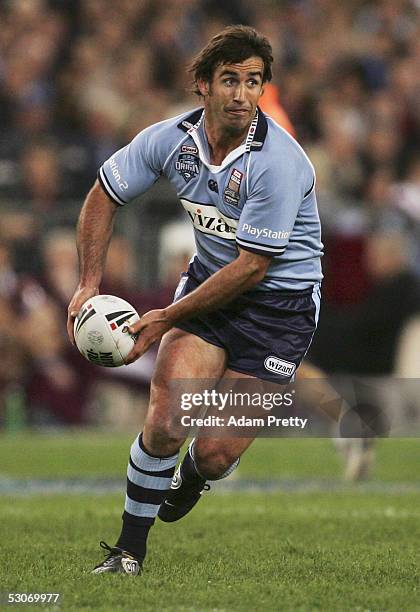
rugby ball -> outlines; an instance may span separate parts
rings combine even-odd
[[[131,335],[128,331],[128,327],[140,319],[134,307],[126,301],[118,297],[109,295],[99,295],[86,300],[76,317],[74,323],[74,336],[76,345],[80,353],[89,361],[95,364],[106,367],[118,367],[124,364],[124,360],[132,349],[137,339],[137,335]]]

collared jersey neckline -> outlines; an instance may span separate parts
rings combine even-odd
[[[203,145],[203,139],[207,141],[204,128],[205,111],[202,107],[196,110],[179,124],[178,128],[189,134],[195,142],[199,152],[200,159],[205,166],[213,173],[218,173],[222,171],[234,161],[245,153],[253,150],[258,151],[262,149],[267,133],[267,121],[264,114],[258,107],[254,118],[249,128],[247,136],[243,143],[228,154],[224,159],[221,165],[215,165],[211,164],[208,158],[208,146]]]

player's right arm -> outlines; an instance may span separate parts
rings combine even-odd
[[[112,234],[115,213],[118,207],[106,194],[97,180],[86,198],[79,217],[77,232],[77,246],[79,257],[79,283],[74,295],[70,302],[68,309],[67,329],[70,340],[74,344],[73,326],[75,318],[84,302],[91,297],[98,294],[109,244]]]
[[[143,130],[132,141],[109,158],[99,169],[98,178],[86,199],[79,218],[77,233],[77,244],[79,256],[80,278],[78,287],[69,305],[67,327],[70,340],[74,344],[73,328],[74,320],[83,303],[91,297],[98,294],[109,243],[112,234],[114,214],[121,207],[148,189],[159,177],[163,169],[164,162],[168,155],[167,149],[173,147],[166,136],[167,122],[161,122]]]

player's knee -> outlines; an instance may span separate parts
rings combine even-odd
[[[164,388],[154,384],[151,388],[151,394],[148,412],[144,426],[143,433],[143,439],[146,446],[150,453],[157,456],[162,456],[171,454],[177,452],[185,440],[185,436],[179,436],[180,432],[176,430],[175,422],[168,407],[168,399]]]
[[[203,477],[209,480],[216,480],[223,476],[230,467],[235,462],[237,458],[231,454],[228,450],[210,446],[205,446],[194,450],[194,461],[199,472]]]
[[[148,451],[153,455],[158,456],[165,456],[176,453],[182,445],[184,441],[184,438],[180,438],[173,430],[172,424],[167,420],[161,420],[154,419],[146,421],[143,432],[143,439]]]

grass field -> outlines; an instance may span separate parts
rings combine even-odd
[[[2,533],[1,592],[61,592],[61,609],[138,610],[420,610],[420,454],[418,440],[382,440],[378,446],[376,467],[371,483],[361,486],[339,485],[340,462],[329,440],[258,440],[242,461],[234,488],[212,491],[186,519],[170,526],[159,523],[150,536],[150,551],[142,578],[132,579],[122,576],[91,576],[88,571],[101,559],[100,538],[112,544],[119,531],[123,494],[57,494],[29,495],[21,481],[14,492],[0,497],[0,521]],[[55,479],[124,478],[126,459],[132,436],[77,432],[60,436],[28,435],[0,437],[0,483],[6,479]],[[279,479],[277,489],[241,488],[241,483],[263,483],[267,480]]]

